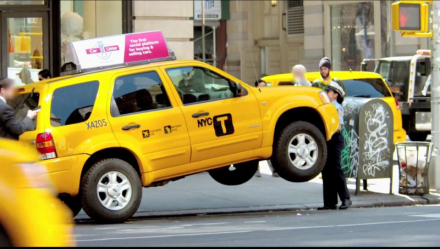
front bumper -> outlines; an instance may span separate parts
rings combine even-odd
[[[323,120],[326,131],[326,140],[329,141],[333,135],[339,128],[340,123],[339,122],[339,117],[336,108],[333,104],[326,104],[318,107],[318,110]]]

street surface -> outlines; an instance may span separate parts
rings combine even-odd
[[[201,247],[224,246],[262,246],[266,247],[283,246],[318,246],[322,247],[359,246],[438,246],[440,242],[439,232],[440,224],[440,206],[420,206],[381,208],[355,208],[342,211],[320,211],[314,210],[293,212],[260,213],[246,214],[150,219],[133,220],[124,224],[100,225],[90,223],[78,224],[75,229],[78,246],[182,246],[189,247],[194,246]]]

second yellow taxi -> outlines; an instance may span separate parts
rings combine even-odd
[[[346,96],[351,97],[374,98],[379,98],[388,103],[393,113],[394,119],[394,144],[406,141],[406,132],[402,126],[402,115],[398,104],[386,83],[379,74],[370,72],[348,71],[331,71],[331,77],[340,80],[344,85],[347,91]],[[264,81],[272,86],[293,86],[293,75],[289,73],[285,74],[282,74],[267,76],[263,78]],[[319,72],[308,72],[305,76],[308,81],[312,82],[321,77]]]

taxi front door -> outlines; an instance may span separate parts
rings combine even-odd
[[[239,97],[235,97],[230,88],[231,83],[228,79],[213,71],[205,68],[191,66],[182,68],[171,68],[165,69],[166,73],[170,78],[175,87],[178,98],[181,102],[181,106],[187,125],[191,143],[191,162],[200,162],[200,161],[217,159],[214,163],[223,163],[253,156],[252,150],[260,148],[262,141],[262,123],[257,100],[253,94],[245,92],[244,96]],[[184,92],[178,87],[182,85],[183,80],[192,82],[194,90],[187,86]],[[202,83],[204,91],[200,93],[200,85]]]
[[[169,98],[170,89],[166,89],[157,71],[148,71],[123,75],[115,77],[113,91],[111,98],[111,112],[109,119],[114,133],[121,146],[136,151],[136,154],[144,157],[145,163],[144,172],[161,170],[190,163],[190,144],[184,117],[181,110],[177,105],[174,100]]]

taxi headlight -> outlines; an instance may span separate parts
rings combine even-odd
[[[29,181],[30,187],[35,188],[42,189],[46,190],[55,195],[56,193],[55,189],[50,180],[47,169],[43,166],[37,163],[23,163],[18,165],[24,174],[27,180]]]
[[[323,91],[319,93],[319,96],[323,103],[326,104],[330,103],[330,100],[326,92],[324,91]]]

